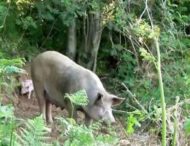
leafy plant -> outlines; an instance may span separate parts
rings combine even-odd
[[[144,58],[142,59],[148,62],[152,63],[156,66],[154,67],[158,66],[156,65],[156,61],[155,57],[146,50],[144,48],[140,48],[139,50],[141,54],[140,55]]]
[[[62,136],[66,136],[66,141],[64,142],[64,146],[79,146],[77,145],[90,146],[103,145],[107,146],[112,145],[116,145],[118,142],[118,137],[117,139],[116,135],[106,134],[97,133],[97,126],[92,125],[88,127],[87,127],[84,125],[79,125],[74,122],[70,122],[72,121],[68,119],[67,120],[63,118],[58,118],[59,122],[64,126],[65,131],[62,135]],[[93,128],[96,127],[95,129]]]
[[[93,124],[88,127],[85,126],[87,125],[79,125],[72,119],[57,118],[62,126],[64,127],[65,131],[62,135],[67,137],[67,139],[64,143],[65,146],[75,146],[82,145],[86,146],[103,145],[108,145],[112,143],[117,143],[118,141],[116,137],[111,135],[96,134],[95,131],[99,130],[100,125],[99,125],[100,123]],[[66,93],[65,98],[68,98],[71,102],[72,106],[75,106],[72,104],[84,106],[88,104],[88,99],[85,90],[80,90],[73,94],[67,94]]]
[[[17,133],[15,133],[17,140],[20,144],[21,145],[36,145],[41,146],[45,145],[46,146],[51,145],[47,143],[47,142],[49,138],[47,135],[50,131],[49,127],[48,129],[43,118],[41,117],[43,116],[39,116],[32,119],[28,119],[26,123],[25,122],[24,127],[19,128],[19,132]]]
[[[89,101],[88,102],[88,98],[85,90],[80,90],[72,94],[67,94],[69,93],[65,94],[65,98],[67,98],[73,103],[77,105],[83,106],[87,105]]]
[[[190,119],[189,118],[187,119],[186,120],[184,124],[184,127],[185,131],[188,136],[190,135]]]
[[[14,134],[15,128],[16,130],[16,123],[15,119],[16,119],[14,115],[14,109],[12,105],[1,105],[1,101],[0,104],[0,145],[4,145],[6,146],[11,145],[15,143]]]
[[[126,133],[130,135],[134,133],[135,131],[135,127],[141,127],[141,124],[139,124],[147,118],[146,115],[147,117],[147,115],[139,110],[136,110],[132,112],[132,114],[131,112],[127,118],[126,116]]]
[[[137,126],[135,125],[140,126],[140,124],[136,118],[131,114],[127,119],[127,125],[128,123],[127,128],[127,133],[129,134],[133,134],[134,132],[134,126]]]
[[[13,93],[14,93],[17,86],[18,86],[18,82],[15,77],[15,75],[18,75],[20,73],[24,73],[26,72],[22,69],[21,68],[22,65],[24,65],[24,60],[20,58],[16,58],[18,59],[0,59],[0,93],[7,96],[7,97],[11,97],[10,100],[12,97]]]
[[[88,98],[85,90],[80,90],[72,94],[67,94],[69,93],[65,94],[65,97],[63,98],[68,98],[70,101],[72,107],[71,110],[72,108],[72,113],[71,117],[73,117],[74,107],[76,105],[84,106],[88,104]]]
[[[46,135],[50,132],[49,128],[47,128],[42,116],[36,117],[33,119],[29,119],[26,121],[22,120],[22,121],[16,119],[16,118],[14,115],[14,110],[12,105],[8,105],[4,106],[0,106],[0,145],[4,145],[6,146],[10,145],[10,146],[14,145],[19,146],[26,145],[51,145],[46,141],[50,138]],[[23,121],[24,125],[22,123]]]

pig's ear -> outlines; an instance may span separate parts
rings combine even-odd
[[[122,98],[115,96],[113,96],[112,99],[112,106],[116,106],[122,103],[125,99],[126,98]]]
[[[99,93],[98,92],[97,97],[94,103],[97,104],[101,104],[102,102],[103,94]]]

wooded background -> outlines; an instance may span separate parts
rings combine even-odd
[[[146,101],[159,99],[159,93],[157,83],[157,77],[155,67],[153,63],[156,58],[156,50],[153,44],[153,37],[158,36],[160,40],[161,57],[163,77],[164,79],[166,99],[171,99],[175,101],[175,96],[180,96],[181,98],[188,97],[190,93],[189,86],[189,79],[190,69],[189,65],[190,31],[190,2],[187,0],[180,1],[176,0],[164,1],[160,0],[156,1],[152,0],[117,1],[87,0],[44,0],[39,1],[27,0],[16,0],[12,1],[8,0],[2,0],[0,4],[0,49],[1,57],[6,57],[10,58],[19,57],[24,57],[27,61],[31,61],[33,57],[40,52],[47,50],[56,50],[67,55],[73,59],[78,63],[96,72],[106,81],[110,81],[109,85],[115,89],[118,93],[122,87],[116,81],[123,82],[142,100]]]
[[[144,108],[148,111],[152,111],[156,108],[160,108],[160,90],[159,86],[156,66],[157,56],[156,48],[154,42],[154,38],[158,38],[161,54],[161,65],[166,101],[168,106],[175,104],[177,96],[181,100],[188,99],[190,95],[190,7],[190,0],[184,0],[126,0],[69,0],[0,0],[0,58],[12,59],[13,58],[23,58],[29,63],[37,54],[46,50],[55,50],[67,55],[81,65],[95,72],[98,74],[108,90],[122,97],[126,97],[126,103],[120,107],[121,110],[130,111],[139,106],[134,106],[134,99],[129,98],[132,93],[135,97]],[[186,105],[187,110],[190,107]]]

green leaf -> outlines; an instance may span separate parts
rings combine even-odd
[[[71,102],[77,105],[79,105],[83,106],[87,105],[89,101],[88,102],[88,98],[85,90],[80,90],[75,93],[73,94],[65,94],[65,98],[67,98],[71,100]]]
[[[7,119],[10,118],[14,117],[14,107],[12,105],[8,105],[4,106],[0,104],[0,119],[3,118]]]
[[[26,71],[22,69],[15,66],[6,66],[4,70],[5,72],[5,73],[9,74],[14,73],[22,73],[26,72]]]
[[[190,119],[186,119],[185,123],[184,124],[185,133],[188,135],[190,135]]]
[[[46,136],[49,132],[49,128],[46,127],[45,122],[42,117],[43,116],[39,116],[32,119],[28,119],[25,125],[25,127],[20,129],[20,135],[16,134],[17,138],[21,140],[19,141],[24,145],[36,145],[41,146],[45,145],[46,146],[51,145],[47,143],[44,142],[46,141],[50,138]]]

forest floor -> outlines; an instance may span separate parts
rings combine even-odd
[[[126,136],[124,133],[124,131],[122,123],[117,119],[117,123],[113,126],[117,126],[113,129],[115,129],[119,136],[121,140],[119,146],[160,146],[159,142],[158,137],[157,137],[153,135],[149,135],[149,134],[145,132],[141,133],[136,133],[130,136]],[[15,97],[13,101],[15,117],[24,119],[33,118],[39,115],[39,107],[37,101],[35,97],[33,97],[30,99],[29,99],[25,96],[19,96]],[[51,128],[52,129],[49,136],[50,136],[52,141],[57,140],[60,134],[61,134],[57,124],[56,121]],[[66,110],[62,110],[53,106],[52,111],[53,117],[61,117],[59,116],[67,117],[67,113],[68,114]],[[79,113],[79,121],[81,121],[83,117],[81,113]],[[4,104],[9,102],[5,100],[4,99]]]

